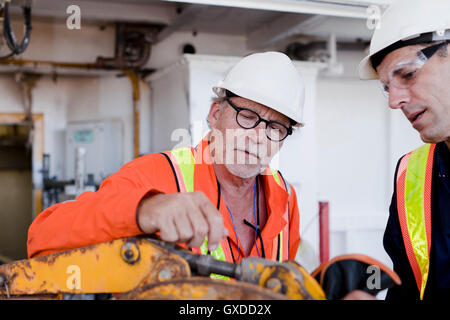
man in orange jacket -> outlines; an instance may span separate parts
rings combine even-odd
[[[300,240],[299,229],[299,210],[295,191],[278,171],[272,169],[267,165],[282,146],[285,139],[293,133],[293,127],[302,127],[302,111],[304,99],[304,83],[291,61],[286,55],[278,52],[266,52],[247,56],[235,65],[226,76],[213,90],[218,96],[211,105],[207,120],[212,130],[207,135],[195,148],[187,147],[141,157],[130,162],[104,181],[97,192],[85,192],[74,201],[54,205],[40,214],[30,227],[28,238],[28,256],[34,257],[115,239],[143,234],[158,234],[163,241],[183,243],[195,252],[212,255],[219,260],[237,263],[244,257],[256,256],[279,261],[295,259]],[[343,299],[374,299],[370,294],[355,289]]]
[[[211,253],[218,259],[236,262],[247,256],[258,256],[280,261],[294,259],[300,242],[299,229],[299,212],[295,191],[278,172],[268,167],[269,162],[282,146],[284,139],[291,135],[294,126],[301,126],[304,97],[304,85],[302,79],[289,58],[280,52],[268,52],[249,55],[235,65],[223,80],[213,89],[217,96],[210,108],[208,122],[212,130],[196,148],[179,148],[166,152],[147,155],[131,161],[104,181],[97,192],[85,192],[74,201],[57,204],[47,209],[38,216],[30,227],[28,237],[28,256],[34,257],[129,236],[159,233],[161,240],[183,243],[188,247],[203,253]]]

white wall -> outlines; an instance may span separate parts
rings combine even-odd
[[[172,141],[172,132],[178,128],[183,128],[187,129],[189,125],[188,94],[189,96],[188,79],[188,71],[183,63],[170,67],[177,70],[164,70],[160,76],[152,77],[149,83],[151,103],[151,152],[159,152],[171,149],[178,141]]]
[[[364,54],[356,52],[340,52],[337,59],[344,64],[345,73],[338,77],[319,77],[317,85],[316,115],[317,125],[319,180],[320,199],[330,202],[330,257],[346,253],[362,253],[373,257],[390,266],[391,262],[384,250],[382,240],[389,213],[389,205],[392,197],[395,165],[399,157],[422,143],[419,138],[399,110],[394,111],[388,108],[387,103],[376,81],[361,81],[356,77],[357,66]]]
[[[291,136],[287,139],[279,153],[279,168],[286,180],[293,185],[296,191],[300,215],[300,235],[303,248],[306,243],[310,250],[314,251],[315,259],[309,260],[305,257],[298,255],[297,259],[307,270],[312,271],[318,261],[319,245],[319,234],[317,231],[319,227],[317,216],[319,196],[318,190],[318,176],[319,172],[318,159],[318,147],[316,134],[317,128],[316,100],[317,80],[317,75],[322,66],[311,64],[297,62],[297,68],[305,83],[305,103],[303,113],[303,119],[305,126],[299,129]]]

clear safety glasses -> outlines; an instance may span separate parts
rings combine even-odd
[[[387,83],[380,82],[381,87],[384,95],[389,99],[389,91],[391,86],[401,89],[405,89],[409,88],[415,84],[417,80],[421,70],[426,63],[426,62],[430,60],[432,56],[449,43],[449,40],[443,42],[432,45],[421,50],[417,52],[417,56],[414,60],[405,62],[401,62],[396,65],[389,73],[389,82]]]

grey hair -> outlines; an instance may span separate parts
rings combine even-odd
[[[213,97],[212,99],[212,103],[213,102],[219,103],[222,108],[223,106],[223,102],[228,98],[226,97]]]
[[[439,56],[444,58],[448,57],[448,48],[450,44],[450,43],[447,39],[447,46],[443,46],[438,52]]]
[[[214,97],[211,99],[212,103],[218,103],[219,105],[220,110],[222,110],[224,106],[224,103],[227,98],[225,97]],[[211,127],[208,119],[209,117],[209,113],[206,117],[206,122],[208,126],[209,129],[211,129]]]

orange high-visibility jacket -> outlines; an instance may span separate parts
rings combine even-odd
[[[27,246],[28,254],[30,258],[89,245],[142,234],[137,224],[136,214],[139,203],[147,195],[154,192],[165,193],[177,193],[177,187],[176,180],[171,166],[164,155],[157,153],[140,157],[124,165],[120,170],[104,180],[97,192],[84,192],[74,201],[56,204],[43,211],[33,222],[29,229]],[[288,243],[288,259],[295,259],[300,240],[299,229],[299,212],[296,195],[291,185],[290,197],[288,192],[274,181],[273,175],[263,175],[264,189],[268,216],[267,221],[261,233],[267,257],[272,257],[277,255],[272,251],[277,249],[275,240],[288,223],[289,228]],[[203,192],[214,205],[218,203],[219,197],[217,182],[213,166],[209,157],[208,142],[206,137],[199,145],[201,151],[197,152],[194,177],[194,190]],[[239,256],[232,222],[225,204],[222,199],[219,210],[222,215],[225,226],[228,230],[230,247],[235,257]],[[251,251],[250,256],[259,256],[255,244]],[[287,222],[284,216],[287,207],[289,208]],[[240,248],[242,258],[243,249]]]

